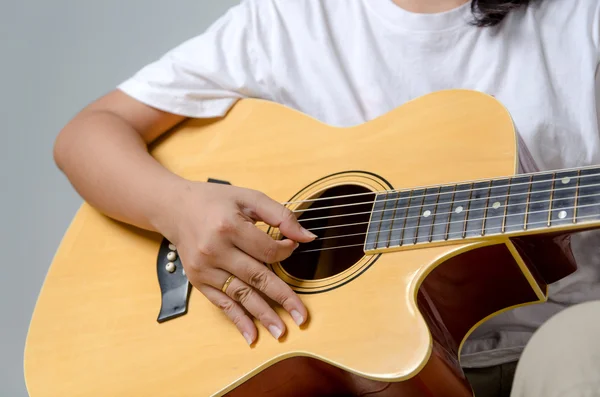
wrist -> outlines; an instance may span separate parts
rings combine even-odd
[[[178,240],[177,231],[177,225],[182,216],[181,212],[185,206],[181,204],[186,201],[192,190],[193,182],[174,174],[172,174],[153,189],[161,193],[155,195],[155,202],[148,208],[147,219],[153,229],[174,243]]]

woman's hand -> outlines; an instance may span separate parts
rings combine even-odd
[[[254,323],[244,310],[257,319],[277,340],[286,330],[282,320],[259,292],[265,295],[283,307],[299,326],[306,321],[308,314],[304,305],[291,288],[263,264],[281,261],[289,257],[298,246],[298,242],[311,242],[316,236],[300,226],[293,212],[262,193],[253,190],[226,185],[200,182],[184,182],[171,207],[172,209],[156,222],[156,228],[176,246],[189,281],[196,288],[210,301],[222,310],[237,327],[249,344],[255,341],[257,333]],[[277,241],[256,226],[257,220],[278,228],[289,239]]]

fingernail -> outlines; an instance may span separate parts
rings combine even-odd
[[[297,325],[299,326],[303,323],[304,319],[302,315],[296,310],[292,310],[291,313],[291,315]]]
[[[315,238],[318,236],[305,229],[303,229],[303,233],[307,236],[311,238]]]
[[[276,326],[272,325],[268,327],[268,328],[270,332],[275,339],[279,339],[279,338],[282,334],[282,330]]]
[[[294,248],[295,251],[299,246],[300,244],[296,242]]]
[[[243,335],[249,345],[253,344],[252,343],[252,340],[249,334],[245,332],[244,331]]]

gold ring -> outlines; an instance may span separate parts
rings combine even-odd
[[[235,277],[234,275],[230,275],[226,281],[221,289],[222,292],[225,293],[228,287]]]

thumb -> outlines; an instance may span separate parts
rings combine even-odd
[[[292,240],[305,243],[314,240],[317,236],[301,226],[293,212],[281,204],[277,202],[261,192],[253,192],[253,197],[245,203],[247,208],[243,208],[244,212],[248,214],[251,218],[262,221],[274,227],[278,227],[283,235]]]

